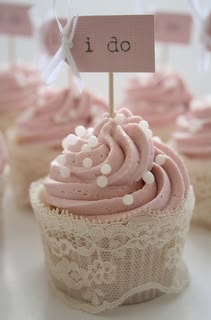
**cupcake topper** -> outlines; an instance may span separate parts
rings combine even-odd
[[[190,42],[192,27],[192,22],[191,15],[186,13],[166,12],[158,11],[153,5],[148,2],[141,0],[136,0],[136,12],[146,13],[153,12],[155,13],[155,41],[162,43],[160,58],[160,64],[165,66],[168,62],[170,53],[170,46],[168,46],[172,43],[177,44],[184,44],[188,45]]]
[[[205,6],[203,9],[200,5],[198,0],[189,0],[195,19],[199,24],[200,26],[200,39],[202,46],[201,68],[201,69],[206,72],[209,68],[210,61],[211,45],[211,5],[209,0],[209,2],[207,1]]]
[[[16,4],[0,3],[0,34],[4,34],[8,36],[8,52],[9,60],[11,64],[15,63],[16,59],[16,44],[15,39],[17,36],[30,37],[33,35],[33,27],[31,11],[32,7],[31,5]]]
[[[50,77],[52,73],[62,60],[65,60],[70,66],[77,81],[77,84],[81,92],[82,87],[79,72],[105,72],[109,73],[109,94],[110,116],[113,117],[113,72],[154,72],[155,65],[154,56],[154,15],[133,15],[113,16],[89,16],[69,17],[66,23],[65,27],[59,26],[62,36],[62,43],[56,54],[48,67],[44,73],[45,79]]]

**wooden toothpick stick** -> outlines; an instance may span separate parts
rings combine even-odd
[[[114,115],[114,88],[113,77],[113,73],[111,72],[109,72],[109,111],[110,117],[113,117]]]

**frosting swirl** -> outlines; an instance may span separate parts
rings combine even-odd
[[[177,73],[162,70],[153,74],[144,75],[140,78],[135,78],[131,79],[126,89],[125,96],[122,103],[127,106],[135,115],[140,115],[149,122],[151,126],[161,126],[166,125],[168,126],[173,124],[178,116],[185,111],[191,98],[191,95],[186,86],[182,78]]]
[[[17,121],[16,134],[17,141],[20,143],[40,144],[61,149],[61,141],[68,133],[73,132],[75,128],[79,123],[86,127],[93,126],[102,113],[106,110],[106,105],[103,101],[87,91],[85,91],[77,98],[74,93],[74,88],[61,88],[45,87],[41,93],[37,104],[24,112]]]
[[[49,204],[62,209],[67,209],[74,214],[92,216],[98,215],[106,217],[111,214],[123,213],[136,208],[165,209],[171,209],[180,205],[187,193],[189,186],[189,179],[181,158],[170,148],[159,141],[151,137],[151,131],[148,127],[148,123],[138,116],[133,116],[128,110],[124,109],[112,119],[106,114],[103,119],[93,130],[89,129],[81,136],[68,135],[63,141],[64,151],[51,164],[49,177],[45,179],[44,184],[46,191],[46,200]]]
[[[12,67],[0,70],[0,114],[10,112],[22,110],[32,105],[36,102],[37,98],[37,94],[38,90],[41,85],[41,80],[39,74],[39,72],[32,68],[25,65],[13,65]]]
[[[6,146],[4,142],[3,136],[0,131],[0,175],[1,175],[4,169],[6,164],[7,164],[8,158],[7,150]]]
[[[189,112],[179,117],[177,121],[177,127],[176,131],[173,136],[174,142],[178,151],[183,154],[191,157],[200,158],[211,158],[211,96],[208,96],[203,99],[194,99],[191,103]]]

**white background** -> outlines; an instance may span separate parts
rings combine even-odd
[[[207,320],[211,319],[211,232],[197,229],[191,231],[187,243],[185,254],[192,281],[188,289],[178,296],[164,296],[144,304],[128,307],[123,307],[99,316],[94,316],[80,312],[73,311],[52,295],[48,288],[41,243],[37,226],[31,212],[20,212],[14,207],[11,195],[7,193],[3,218],[0,224],[0,320],[33,320],[106,319],[119,319],[124,320],[128,319],[161,320]],[[198,37],[197,27],[195,26],[191,47],[175,46],[170,47],[170,55],[169,64],[183,74],[195,94],[202,94],[211,93],[211,76],[210,71],[206,74],[200,72],[198,66],[199,62],[200,48],[197,41]],[[71,0],[72,10],[81,14],[125,14],[134,13],[135,1],[129,0],[87,0]],[[17,40],[17,56],[25,61],[36,62],[38,41],[26,40]],[[107,97],[107,74],[83,74],[82,78],[87,86]],[[188,1],[182,0],[155,0],[154,3],[158,9],[188,11]],[[38,6],[40,20],[46,16],[52,4],[52,0],[38,0],[33,2]],[[119,99],[127,76],[126,74],[115,74],[115,85],[116,99]],[[7,63],[7,39],[0,37],[0,63]],[[58,15],[64,15],[67,10],[66,0],[57,0]],[[57,83],[66,82],[65,71]],[[159,64],[159,58],[156,63]]]

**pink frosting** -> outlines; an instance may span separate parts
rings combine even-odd
[[[34,69],[25,65],[15,65],[10,68],[0,70],[0,114],[3,113],[17,111],[21,110],[32,105],[36,102],[37,96],[37,91],[41,84],[39,73]]]
[[[118,117],[111,118],[106,114],[101,122],[93,130],[87,130],[82,137],[77,137],[75,144],[66,146],[61,156],[57,157],[51,164],[50,173],[44,182],[46,193],[46,200],[49,204],[62,209],[68,209],[73,213],[79,215],[95,216],[96,215],[106,217],[114,214],[123,213],[136,208],[165,209],[171,209],[176,208],[180,205],[187,193],[189,186],[189,178],[181,158],[172,149],[155,138],[151,138],[149,129],[142,129],[140,122],[142,118],[138,116],[133,116],[127,109],[122,109],[121,112],[123,116],[119,121]],[[97,137],[96,145],[89,150],[84,151],[83,146],[90,143],[90,136],[93,140],[93,136]],[[125,204],[123,199],[126,194],[132,196],[133,204]],[[107,185],[103,187],[98,184],[98,178],[107,179]],[[146,172],[154,177],[154,181],[148,182],[144,177]],[[106,173],[101,171],[105,164],[110,166],[111,171]],[[83,165],[87,158],[92,161],[92,165],[88,167]],[[164,164],[157,160],[157,155],[161,155]],[[69,174],[65,175],[61,173],[65,170],[69,170]]]
[[[179,117],[177,123],[177,128],[173,138],[175,142],[177,150],[181,153],[188,156],[199,158],[211,158],[211,95],[202,99],[193,100],[190,106],[190,110],[186,114]]]
[[[8,161],[8,157],[7,150],[6,146],[4,142],[3,136],[0,132],[0,175],[1,175]]]
[[[126,106],[136,115],[140,115],[149,122],[152,127],[159,126],[170,126],[174,124],[177,117],[179,115],[185,111],[191,98],[191,95],[186,86],[182,78],[175,72],[160,71],[153,74],[144,75],[138,78],[138,77],[131,79],[126,90],[122,105]]]
[[[61,149],[61,141],[68,133],[73,132],[77,125],[80,124],[86,127],[92,126],[98,118],[107,108],[106,104],[100,99],[85,90],[80,97],[76,97],[74,93],[74,89],[66,88],[44,88],[40,95],[40,99],[36,105],[25,111],[20,117],[17,122],[16,131],[17,142],[44,145]]]

